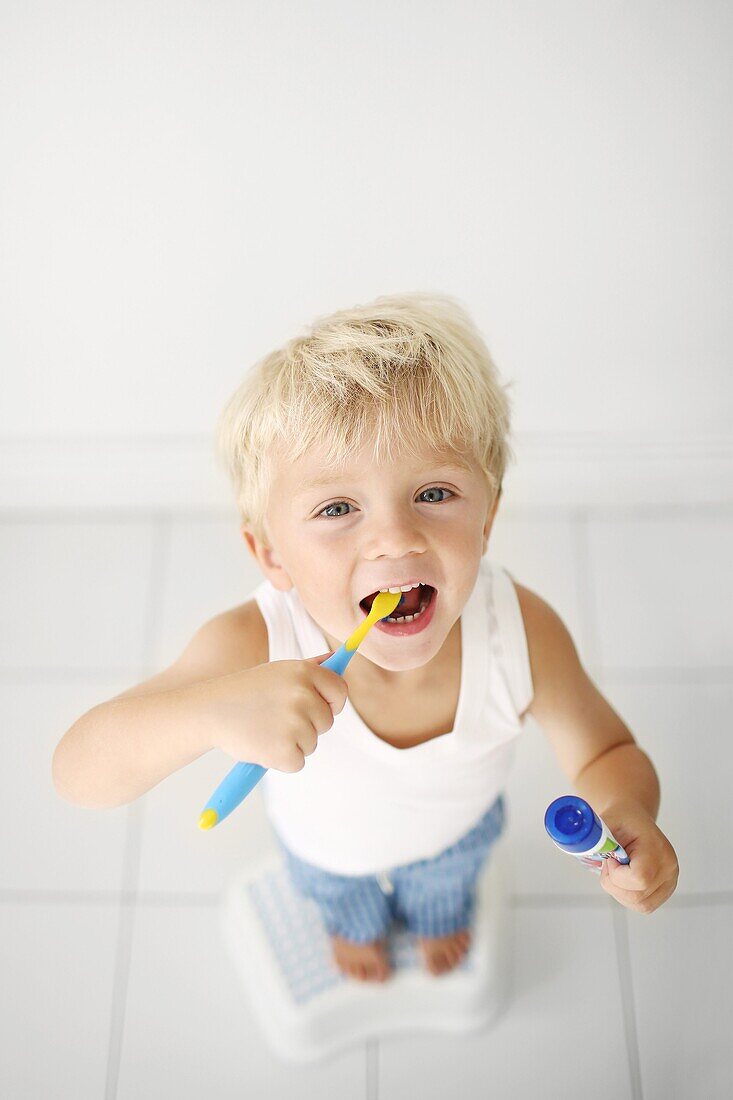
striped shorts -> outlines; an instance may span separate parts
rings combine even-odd
[[[275,836],[285,858],[291,880],[297,892],[317,902],[327,931],[355,943],[365,943],[384,938],[394,920],[401,921],[408,930],[418,935],[429,937],[443,936],[470,927],[473,917],[477,879],[491,848],[503,831],[505,816],[504,798],[501,794],[476,825],[455,843],[434,857],[391,868],[388,873],[354,876],[334,874],[298,858]]]

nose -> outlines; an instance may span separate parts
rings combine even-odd
[[[396,507],[382,510],[377,514],[373,513],[368,526],[367,544],[365,550],[365,556],[372,560],[387,558],[398,560],[411,555],[424,553],[426,548],[425,539],[418,516]]]

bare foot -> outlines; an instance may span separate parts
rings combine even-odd
[[[452,934],[440,937],[417,937],[428,970],[436,975],[449,971],[457,965],[465,954],[470,944],[471,934],[469,929],[464,929]]]
[[[334,960],[341,971],[346,975],[365,981],[385,981],[391,970],[386,947],[386,939],[362,944],[349,941],[338,935],[331,935],[331,942]]]

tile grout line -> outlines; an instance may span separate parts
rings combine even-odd
[[[617,905],[613,905],[612,912],[621,1000],[627,1051],[627,1060],[632,1100],[643,1100],[643,1092],[637,1027],[634,1000],[633,981],[628,934],[627,913]]]
[[[128,824],[125,841],[122,882],[125,893],[131,894],[132,902],[126,905],[120,900],[118,904],[119,924],[114,966],[105,1089],[105,1100],[116,1100],[127,994],[134,927],[135,907],[134,897],[138,874],[145,804],[137,801],[128,808]]]
[[[728,686],[733,678],[733,669],[725,666],[701,666],[693,668],[689,666],[670,667],[652,666],[647,667],[595,666],[590,662],[588,668],[607,682],[613,682],[619,685],[694,685]]]
[[[122,888],[130,897],[129,905],[119,902],[119,930],[114,972],[110,1029],[105,1090],[105,1100],[116,1100],[118,1089],[132,955],[145,811],[145,801],[139,799],[130,806],[126,839]],[[169,558],[171,525],[168,517],[158,514],[151,519],[151,559],[146,606],[147,610],[142,658],[142,677],[147,676],[152,665],[155,643],[161,619],[161,603],[164,580]]]
[[[379,1057],[380,1043],[379,1039],[370,1039],[365,1042],[366,1060],[366,1083],[365,1100],[378,1100],[379,1084]]]
[[[180,891],[143,891],[132,889],[107,889],[93,890],[73,889],[69,890],[36,888],[21,889],[15,888],[1,888],[0,893],[0,904],[61,904],[88,905],[155,906],[210,907],[216,905],[220,899],[219,893],[212,892]]]
[[[589,660],[580,659],[583,665],[597,664],[602,667],[603,659],[598,622],[598,611],[593,580],[593,564],[590,541],[590,524],[592,517],[588,508],[579,509],[578,522],[575,527],[576,545],[578,560],[578,580],[580,611],[585,629],[585,638]],[[632,1100],[643,1100],[641,1085],[638,1045],[633,1002],[632,979],[627,939],[622,940],[622,934],[626,932],[625,915],[616,906],[612,912],[615,941],[615,950],[620,987],[621,1003],[626,1045],[627,1066]]]

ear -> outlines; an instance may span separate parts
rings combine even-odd
[[[264,575],[273,585],[277,589],[284,592],[294,587],[293,583],[286,570],[281,564],[275,551],[265,542],[260,541],[256,536],[251,526],[243,523],[240,528],[240,532],[250,552],[258,563]]]
[[[482,553],[485,554],[488,546],[489,538],[502,493],[502,488],[500,486],[493,503],[489,511],[484,525],[483,536],[483,549]]]

